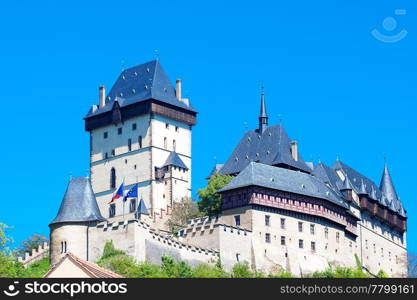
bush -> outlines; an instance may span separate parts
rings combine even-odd
[[[32,264],[26,268],[25,268],[23,272],[22,277],[31,278],[41,278],[50,270],[51,266],[48,258],[45,258],[41,260]]]
[[[235,264],[232,270],[232,277],[235,278],[253,278],[254,276],[254,275],[251,271],[247,262],[243,262],[245,263],[239,263]]]

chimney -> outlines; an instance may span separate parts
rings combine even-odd
[[[101,108],[105,106],[105,87],[104,85],[100,85],[99,88],[99,108]]]
[[[182,100],[181,95],[182,97],[181,92],[181,87],[182,87],[181,83],[181,79],[177,79],[176,82],[176,98],[180,101]]]
[[[292,158],[296,161],[298,161],[298,145],[297,141],[291,141],[291,152]]]

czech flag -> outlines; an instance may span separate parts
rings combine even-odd
[[[136,183],[127,193],[125,197],[124,196],[124,201],[128,200],[126,199],[129,198],[137,198],[138,196],[138,186]]]
[[[110,202],[108,203],[111,203],[115,200],[124,196],[124,183],[122,183],[119,187],[116,193],[117,194],[114,194]]]

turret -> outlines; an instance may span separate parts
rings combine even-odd
[[[50,230],[50,260],[52,265],[58,262],[66,253],[71,252],[85,260],[89,260],[89,231],[91,227],[95,226],[97,222],[105,221],[100,212],[91,186],[90,180],[86,177],[72,178],[69,183],[57,215],[53,221],[49,224]]]

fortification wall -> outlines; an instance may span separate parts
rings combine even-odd
[[[172,237],[159,233],[151,228],[147,223],[134,219],[110,223],[104,222],[99,224],[91,233],[90,243],[90,260],[95,261],[101,257],[106,241],[112,240],[116,248],[125,251],[138,261],[147,261],[158,264],[161,263],[161,256],[166,255],[173,257],[176,261],[185,261],[192,265],[196,265],[200,263],[214,263],[218,260],[219,254],[218,250],[204,248],[186,244]]]
[[[26,252],[24,257],[18,257],[18,262],[22,263],[24,267],[27,267],[34,263],[43,259],[49,256],[49,244],[45,241],[41,246],[40,244],[37,248],[33,248],[31,252]]]

